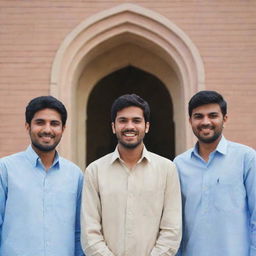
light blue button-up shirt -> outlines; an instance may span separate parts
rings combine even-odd
[[[183,256],[256,256],[256,153],[253,149],[241,144],[231,142],[222,137],[215,151],[211,153],[208,162],[205,162],[198,153],[198,146],[176,157],[174,161],[177,166],[180,176],[183,205],[183,237],[179,254]]]
[[[79,256],[83,255],[80,244],[80,206],[82,183],[82,174],[79,168],[71,162],[60,157],[56,154],[54,161],[50,169],[46,172],[44,167],[40,159],[30,145],[26,151],[22,152],[0,159],[0,256]]]

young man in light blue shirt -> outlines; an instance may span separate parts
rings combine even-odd
[[[181,246],[178,255],[185,256],[256,256],[256,154],[255,150],[247,146],[226,140],[222,134],[223,128],[227,120],[227,109],[226,102],[220,94],[214,91],[200,91],[192,97],[189,103],[189,120],[193,131],[198,140],[195,147],[176,157],[175,162],[178,169],[181,183],[183,210],[183,236]]]
[[[65,106],[59,101],[53,97],[49,96],[42,96],[31,100],[26,109],[26,127],[31,140],[31,144],[25,151],[0,159],[0,256],[84,256],[80,244],[80,207],[82,184],[83,179],[81,170],[74,164],[67,160],[59,156],[55,148],[60,141],[66,124],[67,114]]]

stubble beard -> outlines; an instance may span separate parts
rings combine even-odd
[[[143,140],[138,141],[135,143],[126,143],[120,140],[118,140],[118,143],[124,147],[124,148],[128,149],[132,150],[130,149],[135,149],[137,147],[142,144]]]
[[[214,132],[213,136],[212,136],[208,138],[201,136],[200,136],[199,132],[197,133],[198,132],[194,132],[195,136],[197,137],[199,141],[203,143],[210,144],[214,142],[219,139],[222,134],[222,129],[220,130],[214,130],[215,127],[213,125],[212,130],[213,128]]]

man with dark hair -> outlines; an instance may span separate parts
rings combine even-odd
[[[118,144],[114,152],[103,157],[90,164],[85,173],[85,183],[82,202],[81,219],[82,246],[87,256],[146,256],[175,255],[179,246],[181,235],[181,202],[178,176],[174,164],[169,160],[147,151],[143,143],[144,136],[149,130],[149,120],[150,110],[147,102],[135,94],[121,96],[113,103],[111,113],[112,129],[118,140]]]
[[[220,94],[214,91],[200,91],[192,97],[189,103],[189,120],[193,131],[198,140],[195,147],[176,157],[174,161],[177,166],[181,183],[183,210],[183,236],[178,256],[256,256],[256,152],[252,148],[226,140],[222,134],[224,126],[227,120],[227,106],[226,102]]]
[[[67,112],[65,106],[60,101],[55,98],[51,96],[40,96],[42,97],[37,97],[31,100],[29,104],[27,105],[25,113],[25,117],[26,123],[30,124],[36,112],[46,108],[56,110],[60,115],[62,123],[62,126],[65,127],[67,118]]]
[[[0,159],[0,255],[7,256],[77,256],[84,255],[81,248],[80,241],[80,207],[82,184],[83,179],[81,170],[74,164],[58,155],[56,147],[60,141],[66,124],[67,114],[65,106],[59,101],[53,97],[49,96],[41,96],[30,101],[26,109],[26,121],[25,125],[31,140],[31,144],[24,152],[20,152]]]

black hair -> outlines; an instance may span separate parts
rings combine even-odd
[[[118,111],[119,111],[127,107],[134,106],[141,108],[143,111],[145,122],[149,122],[150,118],[150,108],[147,102],[139,96],[135,94],[125,94],[127,95],[123,95],[117,98],[112,105],[111,112],[111,121],[114,122]]]
[[[67,118],[67,111],[64,105],[57,99],[52,96],[41,96],[33,99],[29,102],[26,108],[25,115],[26,122],[29,124],[31,124],[31,120],[32,120],[36,112],[47,108],[56,110],[61,116],[62,124],[64,126],[65,126]]]
[[[227,112],[227,104],[222,95],[215,91],[203,90],[205,91],[200,91],[193,96],[190,100],[188,106],[188,110],[190,118],[191,117],[193,109],[203,105],[215,103],[219,105],[223,116],[225,116]]]

